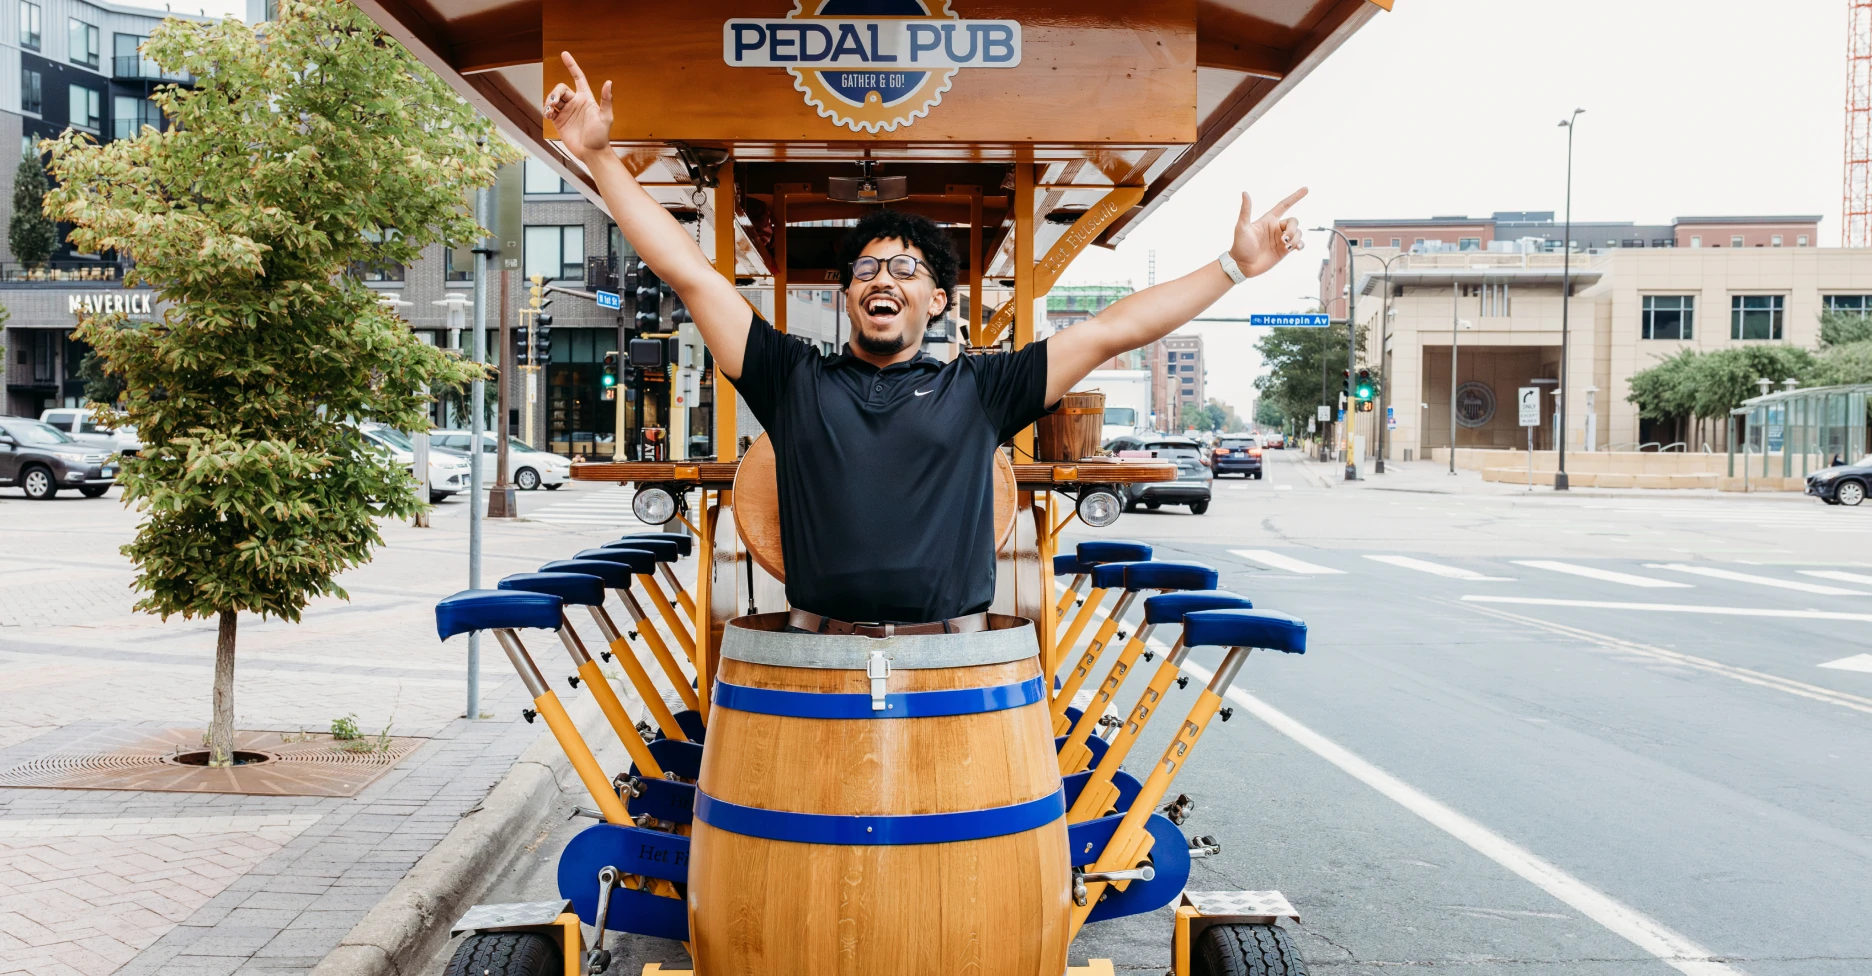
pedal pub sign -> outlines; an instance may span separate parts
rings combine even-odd
[[[1138,3],[1128,0],[823,0],[546,0],[543,21],[545,86],[566,79],[557,51],[571,50],[595,85],[613,79],[618,102],[612,138],[620,142],[712,141],[773,142],[914,141],[1132,143],[1186,143],[1196,140],[1195,0]]]

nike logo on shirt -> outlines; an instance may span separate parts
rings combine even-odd
[[[934,392],[933,390],[920,390],[918,391],[914,391],[914,395],[918,397],[924,396]]]

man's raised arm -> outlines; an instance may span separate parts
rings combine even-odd
[[[544,103],[545,116],[555,124],[566,147],[588,168],[622,234],[662,280],[670,284],[682,299],[719,367],[731,381],[739,381],[752,311],[728,278],[712,266],[695,242],[666,209],[639,186],[609,144],[613,117],[612,84],[608,79],[596,96],[573,56],[563,51],[561,55],[575,85],[557,84]],[[717,233],[733,233],[733,216],[729,213],[717,221]]]
[[[1132,294],[1087,321],[1053,336],[1047,343],[1047,404],[1055,403],[1090,372],[1112,357],[1162,338],[1209,307],[1236,283],[1218,258],[1191,273]],[[1228,254],[1243,277],[1254,277],[1272,268],[1287,254],[1303,247],[1297,220],[1283,215],[1308,192],[1302,187],[1258,219],[1253,219],[1249,196],[1244,192],[1238,222]]]

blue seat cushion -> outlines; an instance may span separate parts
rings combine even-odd
[[[1185,562],[1150,561],[1129,563],[1125,571],[1125,588],[1132,590],[1158,589],[1163,590],[1210,590],[1216,587],[1219,576],[1214,568],[1199,563]]]
[[[608,561],[628,566],[633,574],[649,574],[654,572],[657,562],[655,554],[641,549],[609,548],[603,548],[583,550],[575,554],[574,559]]]
[[[1275,611],[1244,609],[1218,609],[1193,612],[1185,616],[1184,642],[1188,646],[1221,646],[1263,648],[1298,654],[1305,652],[1307,625],[1297,617]]]
[[[1200,611],[1222,609],[1253,609],[1252,602],[1247,598],[1231,592],[1222,590],[1196,590],[1167,593],[1146,598],[1144,605],[1145,621],[1150,624],[1182,624],[1185,614]]]
[[[1145,564],[1141,562],[1108,562],[1096,565],[1090,575],[1093,586],[1104,589],[1126,589],[1126,569]]]
[[[1110,562],[1149,560],[1152,555],[1152,547],[1146,543],[1130,540],[1089,540],[1078,544],[1074,553],[1079,561],[1092,564]]]
[[[628,549],[649,552],[660,562],[672,562],[679,558],[679,548],[676,543],[652,538],[633,538],[620,540],[605,544],[604,548]]]
[[[597,577],[610,589],[629,589],[633,575],[629,566],[615,561],[588,559],[553,560],[539,567],[540,573],[577,573]]]
[[[633,543],[643,541],[659,541],[675,544],[679,556],[686,557],[692,553],[695,539],[686,533],[666,532],[642,532],[629,534],[617,540],[616,544],[634,547]]]
[[[1073,554],[1059,554],[1053,558],[1053,571],[1056,576],[1086,574],[1092,571],[1094,564],[1085,563],[1078,560]]]
[[[557,595],[511,590],[464,590],[444,599],[435,608],[438,635],[443,641],[457,634],[484,629],[510,629],[525,628],[556,629],[560,626],[562,601]]]
[[[551,594],[559,597],[565,605],[601,605],[604,599],[605,589],[603,580],[595,576],[579,573],[551,572],[513,574],[502,579],[497,585],[500,590],[507,591],[512,590]]]

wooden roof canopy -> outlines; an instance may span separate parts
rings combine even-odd
[[[602,206],[582,167],[563,152],[540,114],[545,89],[567,78],[556,54],[569,49],[596,84],[613,79],[617,102],[612,141],[640,181],[671,206],[688,206],[697,185],[712,185],[722,159],[734,159],[737,275],[765,276],[775,269],[774,212],[779,209],[789,230],[782,248],[789,284],[824,281],[838,229],[832,222],[857,218],[870,204],[836,202],[827,196],[827,177],[860,175],[859,159],[873,159],[878,176],[907,176],[910,197],[891,205],[956,226],[962,244],[978,205],[984,267],[968,275],[1011,276],[1014,166],[1033,164],[1036,255],[1082,224],[1072,254],[1089,242],[1110,246],[1211,160],[1390,0],[747,0],[354,0],[366,13],[512,137]],[[919,63],[948,54],[943,67],[905,71],[890,62],[891,31],[906,32]]]

